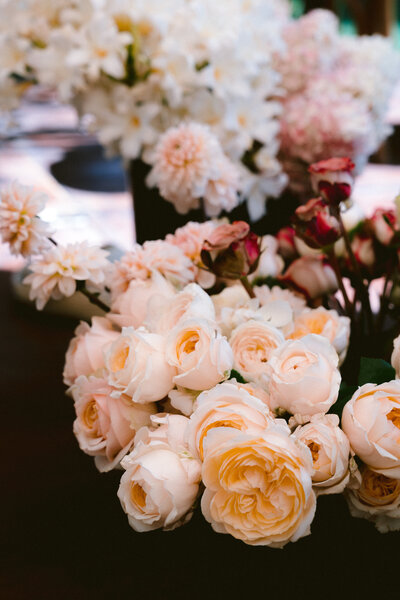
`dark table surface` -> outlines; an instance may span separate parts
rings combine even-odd
[[[215,534],[199,513],[188,525],[175,531],[138,534],[131,530],[116,495],[119,473],[98,474],[91,458],[81,453],[72,433],[73,409],[70,399],[65,396],[61,376],[65,351],[76,323],[70,320],[41,314],[20,305],[12,298],[9,275],[0,272],[0,295],[1,467],[3,472],[1,491],[1,539],[2,550],[0,596],[1,600],[69,600],[115,598],[153,599],[249,597],[278,598],[361,598],[400,597],[398,578],[400,555],[400,532],[380,535],[368,521],[350,518],[344,499],[340,496],[324,497],[319,500],[311,535],[280,550],[248,546],[225,535]]]

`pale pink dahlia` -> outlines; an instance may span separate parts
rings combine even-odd
[[[62,246],[52,246],[40,256],[36,257],[30,266],[31,274],[24,278],[24,283],[31,286],[29,296],[31,300],[36,300],[37,309],[41,310],[50,298],[59,300],[63,297],[70,297],[76,292],[76,281],[85,281],[89,284],[99,285],[105,282],[106,274],[110,264],[106,258],[108,253],[100,248],[89,246],[86,241]]]
[[[205,198],[205,209],[209,216],[214,216],[226,208],[229,209],[237,204],[236,190],[238,186],[237,181],[238,177],[234,171],[234,167],[225,156],[217,139],[207,126],[195,123],[188,123],[169,129],[161,138],[156,148],[153,163],[153,168],[148,177],[147,182],[149,186],[157,186],[162,197],[174,204],[177,212],[184,214],[191,210],[199,207],[201,198]]]
[[[135,244],[133,250],[128,252],[118,261],[113,264],[113,270],[110,284],[113,298],[126,291],[131,281],[136,279],[145,280],[151,277],[153,271],[157,270],[167,279],[176,286],[185,285],[194,280],[195,272],[195,268],[190,258],[186,256],[183,250],[168,241],[158,240],[153,241],[146,241],[143,245]]]
[[[0,196],[0,235],[3,241],[8,243],[12,254],[19,255],[28,256],[39,252],[48,245],[48,241],[47,237],[49,234],[47,226],[37,215],[44,208],[47,198],[45,194],[30,187],[13,182],[2,189]]]

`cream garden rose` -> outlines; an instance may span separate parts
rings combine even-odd
[[[119,336],[119,332],[114,329],[112,323],[108,319],[101,317],[93,317],[91,326],[85,322],[81,322],[75,331],[75,336],[70,342],[67,350],[63,375],[64,383],[69,386],[73,384],[77,377],[81,375],[89,375],[104,367],[105,362],[104,355],[104,350]]]
[[[273,417],[268,405],[254,395],[245,385],[241,385],[234,381],[228,381],[220,384],[208,391],[203,392],[198,396],[193,413],[190,418],[188,429],[189,448],[192,454],[204,460],[204,441],[210,431],[214,428],[229,428],[246,432],[262,432],[271,424]]]
[[[184,523],[191,517],[193,505],[198,494],[201,475],[201,464],[189,454],[185,440],[185,434],[188,418],[178,415],[163,415],[152,417],[153,429],[145,428],[139,431],[135,440],[135,449],[121,461],[125,471],[121,479],[118,496],[132,528],[140,532],[149,531],[159,528],[172,529]]]
[[[337,400],[341,378],[338,368],[338,355],[327,339],[319,335],[310,334],[299,340],[289,340],[272,352],[268,364],[270,407],[276,410],[281,409],[293,414],[310,415],[321,413],[326,413]]]
[[[350,445],[348,439],[339,426],[339,419],[337,415],[331,414],[326,415],[314,415],[309,423],[296,429],[294,436],[305,444],[310,450],[312,455],[314,472],[312,478],[314,488],[318,495],[325,494],[340,493],[345,489],[350,477],[349,461],[350,457]]]
[[[290,541],[295,541],[310,533],[310,525],[314,516],[316,505],[316,498],[312,486],[312,460],[310,451],[304,444],[289,435],[285,429],[276,425],[259,434],[233,433],[231,439],[227,440],[224,428],[214,428],[207,436],[205,443],[206,449],[202,472],[203,483],[206,487],[201,503],[203,515],[217,533],[228,533],[250,545],[267,545],[273,547],[282,547]]]
[[[213,322],[205,319],[196,318],[186,320],[176,326],[170,333],[167,339],[166,352],[166,359],[171,368],[176,369],[177,373],[172,379],[176,385],[194,390],[203,390],[208,389],[227,378],[232,368],[233,362],[232,350],[226,338],[221,335]]]
[[[242,374],[244,378],[250,381],[262,381],[268,372],[267,365],[273,351],[284,343],[284,336],[280,330],[264,322],[252,319],[240,325],[233,332],[230,338],[230,342],[234,358],[234,368]]]
[[[359,476],[359,481],[356,482],[347,490],[346,495],[350,512],[353,517],[364,518],[374,522],[377,529],[382,533],[400,530],[400,480],[391,478],[372,470],[362,465]]]
[[[106,379],[92,376],[88,377],[83,376],[78,377],[70,391],[73,398],[76,414],[73,429],[81,449],[87,454],[95,457],[95,463],[99,471],[108,471],[116,467],[127,452],[131,449],[136,431],[146,425],[150,424],[150,415],[156,413],[156,404],[141,405],[132,403],[130,398],[122,395],[117,398],[112,397],[113,388],[107,384]]]
[[[342,364],[346,356],[349,343],[350,333],[350,319],[345,316],[341,316],[334,310],[328,310],[323,307],[319,307],[316,309],[306,309],[294,320],[294,329],[289,337],[293,339],[301,338],[310,333],[321,335],[327,338],[339,355],[339,364]]]
[[[142,328],[136,330],[132,327],[124,328],[121,333],[106,353],[106,366],[108,373],[108,383],[115,388],[114,397],[123,394],[131,397],[133,402],[144,403],[162,400],[174,386],[173,379],[176,373],[175,368],[167,363],[165,356],[165,338],[157,334],[151,333]]]
[[[356,455],[372,469],[390,478],[400,479],[400,380],[395,380],[380,385],[372,384],[366,384],[359,388],[344,408],[342,418],[342,427],[350,442],[352,448]]]
[[[191,318],[201,317],[210,320],[215,320],[215,311],[213,303],[210,297],[199,285],[193,283],[188,285],[180,292],[170,298],[166,298],[157,294],[150,299],[148,305],[145,323],[149,330],[162,334],[168,334],[178,323]]]
[[[145,280],[139,279],[135,279],[130,282],[128,288],[125,292],[119,293],[112,301],[110,318],[115,323],[121,327],[127,327],[129,326],[138,327],[143,324],[147,314],[148,306],[150,300],[154,301],[157,296],[161,300],[173,298],[176,292],[172,285],[157,271],[153,271],[152,277]]]

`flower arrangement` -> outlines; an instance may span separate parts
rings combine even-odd
[[[56,89],[60,100],[74,103],[81,115],[90,115],[90,126],[104,146],[129,160],[140,158],[153,168],[148,185],[159,187],[160,193],[182,213],[188,212],[203,200],[205,213],[210,217],[232,210],[239,201],[246,200],[251,221],[256,221],[265,214],[267,197],[279,197],[289,178],[293,188],[304,191],[304,164],[329,157],[348,155],[361,167],[389,133],[390,129],[384,122],[388,101],[397,77],[399,61],[389,42],[379,36],[350,39],[340,35],[336,18],[328,11],[314,11],[298,20],[292,20],[287,0],[170,0],[167,5],[161,0],[140,0],[122,1],[30,0],[22,7],[13,0],[1,0],[0,49],[0,112],[18,107],[18,99],[30,85],[38,83]],[[205,143],[200,162],[191,163],[191,154]],[[173,181],[182,181],[183,189],[175,188]]]
[[[105,314],[79,325],[67,351],[63,376],[76,411],[74,431],[81,449],[94,458],[99,472],[122,468],[118,496],[132,528],[139,532],[175,528],[189,521],[199,501],[202,513],[217,533],[228,533],[248,544],[279,548],[310,533],[319,495],[344,493],[353,516],[370,519],[381,532],[400,529],[400,336],[393,341],[392,366],[381,359],[362,358],[356,373],[357,382],[345,380],[346,354],[351,360],[353,331],[363,314],[368,324],[369,281],[383,272],[379,256],[393,262],[380,299],[384,311],[393,305],[398,271],[398,224],[395,212],[378,211],[355,227],[346,226],[343,211],[351,196],[352,160],[336,158],[309,167],[317,196],[295,212],[292,228],[276,236],[257,237],[246,222],[211,221],[188,224],[165,239],[139,244],[115,263],[109,263],[104,251],[83,245],[58,246],[37,223],[41,204],[34,190],[13,184],[0,196],[0,230],[14,252],[35,252],[26,281],[39,309],[51,298],[70,296],[77,290],[87,295]],[[296,244],[308,248],[309,254],[295,257]],[[367,234],[371,237],[368,251],[359,247]],[[368,264],[363,259],[373,248],[375,259]]]

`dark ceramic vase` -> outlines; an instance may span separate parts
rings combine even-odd
[[[178,227],[182,227],[189,221],[204,221],[204,216],[201,210],[193,210],[183,215],[177,213],[173,205],[162,198],[156,188],[149,189],[146,184],[146,178],[151,168],[140,160],[134,160],[129,165],[129,179],[132,192],[135,218],[136,238],[139,243],[149,240],[164,238],[166,234],[174,232]],[[286,191],[279,199],[269,201],[266,215],[258,221],[252,224],[252,230],[261,235],[269,233],[273,234],[290,222],[290,218],[299,203],[299,197]],[[228,217],[230,221],[239,220],[250,221],[246,205],[242,203],[229,214],[225,213],[220,215]]]

